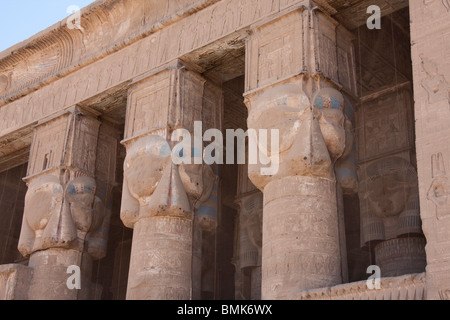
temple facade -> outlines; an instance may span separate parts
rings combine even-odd
[[[0,53],[0,299],[13,300],[234,300],[375,299],[408,300],[450,300],[450,184],[446,170],[450,170],[450,3],[446,0],[97,0],[71,17]]]

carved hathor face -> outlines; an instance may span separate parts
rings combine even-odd
[[[128,182],[128,188],[133,197],[142,201],[146,201],[154,192],[163,174],[164,169],[170,162],[170,158],[171,150],[166,140],[159,136],[152,135],[143,138],[138,141],[128,150],[124,165],[124,173]]]
[[[411,165],[401,158],[393,157],[376,162],[369,166],[363,174],[366,178],[362,182],[360,186],[360,196],[367,200],[370,207],[378,218],[383,218],[394,217],[400,215],[406,208],[410,194],[411,188],[414,183],[414,175],[411,168]]]
[[[270,129],[278,129],[280,138],[279,147],[279,157],[280,167],[276,176],[310,175],[324,177],[332,177],[332,163],[343,155],[346,148],[346,137],[344,107],[344,98],[340,92],[331,88],[325,88],[318,91],[313,97],[313,105],[300,87],[294,84],[284,84],[271,89],[265,93],[251,106],[248,121],[248,127],[255,130],[264,129],[268,130],[270,136]],[[258,177],[259,166],[249,164],[249,175],[255,185],[262,189],[268,182],[270,177]],[[268,153],[269,157],[271,153],[270,147]],[[270,140],[267,145],[271,145]],[[258,148],[262,148],[260,143]]]
[[[367,196],[371,207],[377,216],[381,218],[396,216],[403,212],[406,206],[409,194],[409,187],[407,183],[398,179],[397,174],[388,174],[374,178],[370,183],[371,186]]]
[[[141,205],[146,205],[155,191],[163,176],[165,169],[172,164],[171,156],[172,151],[167,141],[163,137],[152,135],[144,137],[139,140],[128,150],[124,165],[124,171],[128,184],[129,191],[134,198],[139,200]],[[185,190],[191,201],[195,205],[199,204],[207,198],[211,192],[215,180],[215,176],[210,167],[206,165],[187,165],[183,164],[179,166],[179,174]]]

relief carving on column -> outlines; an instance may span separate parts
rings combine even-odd
[[[249,129],[278,129],[280,138],[278,172],[270,176],[261,175],[261,164],[249,164],[249,177],[255,186],[264,192],[264,243],[262,258],[262,299],[286,299],[302,288],[318,288],[331,283],[336,284],[342,283],[341,260],[338,214],[336,164],[339,159],[350,154],[353,148],[352,125],[345,113],[345,100],[342,93],[331,87],[318,88],[309,95],[303,91],[302,84],[309,83],[302,78],[302,82],[280,84],[268,89],[253,102],[248,100],[249,112],[248,125]],[[281,241],[285,241],[286,247],[275,249]],[[276,151],[268,149],[269,155],[273,156]]]
[[[361,226],[362,246],[374,246],[376,264],[381,267],[382,276],[399,276],[405,274],[424,272],[426,266],[425,241],[422,231],[422,222],[420,217],[418,184],[416,171],[410,162],[398,156],[384,158],[362,165],[359,195],[361,212]]]
[[[360,183],[360,194],[362,225],[362,238],[364,243],[374,240],[386,240],[396,238],[403,235],[410,234],[422,234],[419,204],[417,178],[417,174],[413,166],[405,159],[398,157],[390,157],[378,160],[362,168],[360,174],[361,178]]]
[[[435,204],[436,208],[436,215],[438,220],[445,218],[450,216],[450,204],[448,200],[450,193],[450,186],[447,175],[445,167],[445,162],[442,153],[432,154],[431,162],[432,166],[432,183],[427,194],[427,198]]]
[[[431,104],[437,103],[443,101],[447,101],[450,108],[450,85],[443,74],[439,73],[437,65],[432,61],[427,58],[421,53],[420,57],[422,61],[422,67],[426,74],[426,78],[422,79],[421,83],[423,88],[427,91],[428,95],[428,102]]]
[[[256,129],[279,129],[281,137],[279,151],[279,172],[272,176],[261,176],[260,172],[261,164],[249,164],[249,177],[255,185],[262,190],[269,181],[289,176],[308,176],[330,178],[334,178],[334,165],[339,158],[350,153],[353,147],[352,125],[344,113],[344,97],[340,92],[332,88],[324,88],[317,91],[312,98],[313,104],[301,87],[295,84],[282,84],[267,91],[251,106],[248,121],[249,128]]]
[[[105,202],[108,196],[109,185],[114,184],[115,170],[115,153],[117,141],[111,130],[109,134],[114,143],[109,145],[109,154],[101,156],[98,161],[104,161],[103,166],[109,170],[109,174],[101,174],[101,189],[98,188],[100,180],[96,181],[98,144],[100,122],[85,111],[75,107],[56,117],[38,125],[35,129],[27,176],[28,189],[25,200],[24,217],[22,221],[22,229],[19,241],[19,250],[24,256],[28,256],[37,251],[53,248],[75,249],[82,252],[89,252],[94,259],[101,259],[106,253],[106,245],[110,211]]]
[[[53,175],[45,175],[31,181],[26,195],[24,216],[18,250],[26,257],[37,251],[52,248],[70,248],[84,251],[83,247],[92,252],[96,251],[85,240],[87,236],[96,232],[102,224],[105,217],[102,202],[96,195],[96,181],[92,178],[84,176],[73,179],[64,186],[60,182],[59,178]]]
[[[379,158],[383,156],[388,156],[414,147],[413,126],[412,120],[413,112],[411,97],[411,92],[408,90],[401,89],[396,92],[385,94],[380,97],[373,99],[362,101],[357,113],[358,128],[357,126],[358,159],[359,163],[366,162]]]
[[[127,155],[124,164],[124,178],[122,202],[121,218],[126,226],[132,228],[138,219],[159,216],[168,216],[188,219],[192,219],[193,210],[198,208],[210,196],[215,180],[215,176],[210,167],[205,165],[175,165],[171,159],[172,151],[166,139],[160,136],[152,135],[138,138],[127,151]]]

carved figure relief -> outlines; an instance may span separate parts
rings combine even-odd
[[[383,155],[388,155],[406,148],[412,147],[411,127],[412,125],[408,120],[412,111],[412,107],[410,99],[410,92],[405,90],[395,93],[386,95],[364,103],[358,113],[358,119],[360,123],[358,129],[360,138],[358,145],[359,161],[369,161],[375,158],[378,158]]]
[[[438,220],[445,218],[450,216],[450,205],[449,201],[450,189],[450,184],[446,172],[444,160],[442,153],[432,154],[432,183],[428,192],[427,195],[428,200],[432,201],[436,206],[436,215]]]
[[[432,61],[428,59],[422,54],[419,56],[422,60],[422,66],[428,76],[422,80],[422,84],[423,88],[427,91],[428,95],[428,100],[430,104],[433,104],[444,100],[448,102],[450,107],[450,85],[443,74],[440,74],[437,65]]]
[[[359,191],[361,207],[362,231],[363,244],[372,240],[387,240],[396,238],[404,234],[421,234],[421,222],[419,208],[417,177],[416,171],[408,161],[398,157],[390,157],[381,159],[362,167],[359,173],[360,177],[360,186]]]
[[[104,253],[95,248],[95,233],[103,224],[106,212],[101,201],[96,195],[96,183],[93,178],[81,176],[63,185],[57,177],[52,175],[47,175],[34,179],[30,184],[26,195],[24,215],[18,249],[25,257],[37,251],[52,248],[71,248],[85,250],[91,252],[94,258],[100,258]],[[84,242],[89,235],[93,243]]]

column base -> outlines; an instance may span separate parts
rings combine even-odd
[[[382,242],[375,247],[375,258],[376,264],[381,268],[381,277],[395,277],[408,274],[420,273],[425,272],[426,262],[425,245],[427,241],[423,238],[413,237],[415,238],[398,238],[385,241]]]

